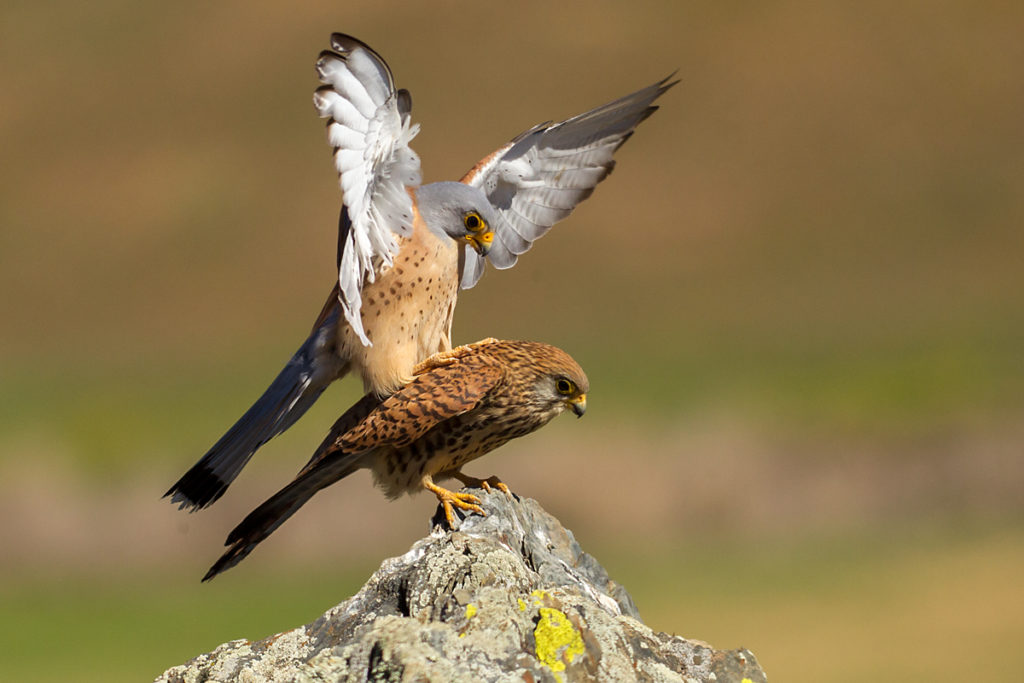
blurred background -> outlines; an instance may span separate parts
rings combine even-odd
[[[217,506],[195,515],[179,512],[159,497],[260,394],[307,333],[332,282],[339,193],[321,123],[313,111],[314,60],[335,29],[363,38],[388,60],[400,86],[412,90],[425,180],[456,179],[479,159],[535,122],[566,118],[653,82],[677,69],[680,82],[619,153],[614,175],[510,271],[491,271],[459,301],[456,344],[487,336],[540,339],[566,348],[588,370],[592,387],[586,420],[563,419],[467,468],[482,477],[494,473],[553,512],[633,595],[650,626],[724,647],[750,647],[775,681],[831,681],[1013,678],[1024,629],[1024,229],[1024,6],[993,2],[819,3],[564,2],[399,4],[388,2],[73,3],[6,2],[0,9],[0,512],[0,671],[13,680],[141,681],[231,638],[260,638],[308,621],[354,592],[376,567],[426,533],[435,502],[427,495],[388,504],[362,473],[322,494],[238,568],[205,586],[198,583],[232,525],[290,478],[361,389],[353,380],[334,386],[296,427],[267,445]]]

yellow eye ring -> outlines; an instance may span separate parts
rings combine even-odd
[[[563,395],[569,395],[576,389],[570,380],[563,378],[556,379],[555,387],[557,392]]]
[[[477,212],[473,211],[468,213],[464,216],[464,224],[467,229],[473,232],[477,232],[484,229],[486,226],[485,222]]]

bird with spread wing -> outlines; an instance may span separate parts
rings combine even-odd
[[[249,514],[227,537],[227,550],[205,575],[204,582],[238,563],[318,492],[361,468],[370,469],[376,482],[390,498],[427,489],[438,497],[450,527],[454,525],[453,507],[483,514],[479,497],[467,492],[453,492],[436,485],[434,477],[456,478],[466,485],[506,488],[495,476],[482,481],[461,473],[462,466],[511,440],[534,431],[567,409],[582,417],[586,407],[587,377],[577,363],[563,350],[539,342],[486,340],[437,355],[417,366],[413,380],[384,399],[371,391],[338,419],[327,437],[293,481]]]
[[[498,270],[509,267],[555,224],[570,214],[614,168],[613,153],[631,136],[635,127],[657,109],[651,103],[673,85],[668,78],[561,123],[545,123],[530,128],[479,162],[458,182],[420,183],[420,161],[409,145],[419,128],[410,119],[411,99],[407,90],[396,89],[389,66],[369,46],[347,35],[332,34],[331,49],[321,52],[315,68],[322,84],[314,93],[314,106],[327,123],[327,134],[340,180],[343,204],[339,226],[338,278],[309,336],[260,398],[167,493],[180,508],[201,509],[219,498],[260,446],[292,425],[318,398],[329,384],[351,372],[360,374],[366,391],[385,398],[409,382],[415,365],[437,352],[451,351],[451,324],[458,291],[476,285],[488,259]]]

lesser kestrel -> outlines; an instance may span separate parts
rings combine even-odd
[[[651,103],[674,84],[664,80],[563,122],[533,126],[479,162],[458,182],[439,182],[420,186],[420,160],[408,145],[419,129],[410,119],[411,101],[407,90],[396,90],[389,66],[372,49],[350,36],[333,34],[330,49],[321,53],[315,67],[322,84],[313,95],[316,109],[326,122],[342,192],[337,281],[309,336],[262,396],[167,493],[181,508],[200,509],[218,499],[260,446],[289,427],[312,405],[330,383],[352,371],[362,376],[365,390],[386,397],[411,379],[413,367],[431,354],[451,349],[451,323],[459,288],[473,287],[483,273],[485,256],[497,269],[507,268],[555,223],[568,215],[614,167],[613,154],[656,107]]]
[[[587,377],[577,363],[561,349],[537,342],[485,340],[430,359],[415,369],[420,375],[383,400],[371,391],[339,418],[312,458],[291,483],[254,510],[227,536],[228,549],[204,577],[204,581],[237,564],[316,493],[361,468],[370,469],[377,485],[391,498],[425,489],[435,494],[442,505],[450,527],[454,522],[452,507],[483,514],[479,498],[469,493],[448,491],[434,483],[434,477],[454,477],[466,484],[505,487],[495,476],[482,481],[460,473],[462,466],[512,439],[533,432],[568,408],[581,417],[586,408]]]

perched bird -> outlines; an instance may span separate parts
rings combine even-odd
[[[249,514],[229,535],[225,544],[231,546],[202,579],[206,581],[239,562],[320,490],[362,468],[371,469],[375,482],[391,498],[425,489],[435,494],[443,507],[449,526],[454,524],[452,507],[484,514],[478,497],[464,492],[452,492],[435,484],[434,477],[457,478],[466,485],[507,488],[495,476],[483,481],[461,473],[462,466],[512,439],[534,431],[568,408],[581,417],[586,409],[587,376],[576,362],[563,350],[539,342],[487,340],[434,356],[416,367],[416,377],[385,399],[371,391],[341,416],[311,459],[292,482]]]
[[[451,350],[451,325],[458,289],[473,287],[482,275],[485,257],[498,269],[507,268],[555,223],[569,214],[613,168],[613,153],[656,108],[651,103],[673,84],[666,78],[643,89],[561,123],[535,125],[479,162],[458,182],[439,182],[420,186],[420,163],[408,144],[419,130],[410,120],[411,100],[407,90],[396,90],[389,66],[372,49],[352,37],[333,33],[330,48],[321,53],[315,67],[322,85],[314,93],[315,108],[325,118],[342,192],[338,250],[338,279],[310,334],[262,396],[167,493],[180,508],[201,509],[217,500],[260,446],[292,425],[332,382],[353,371],[361,376],[366,390],[384,398],[411,380],[414,365],[437,352]]]

